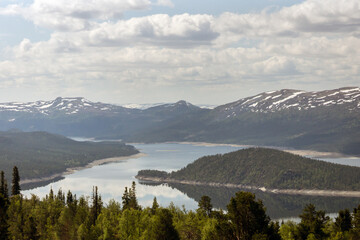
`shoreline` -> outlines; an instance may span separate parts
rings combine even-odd
[[[219,187],[234,188],[238,188],[250,190],[256,190],[268,193],[276,194],[299,195],[317,196],[336,197],[360,197],[360,191],[354,191],[332,190],[308,189],[273,189],[269,188],[252,186],[239,184],[223,183],[208,182],[188,181],[184,180],[168,179],[170,178],[165,179],[152,177],[146,177],[136,176],[137,179],[141,181],[146,181],[162,183],[176,183],[188,185],[199,186]]]
[[[298,155],[306,157],[317,158],[358,158],[355,156],[351,156],[340,153],[334,152],[324,152],[312,150],[298,149],[291,149],[273,146],[261,146],[253,145],[231,144],[215,143],[201,142],[190,142],[187,141],[183,142],[165,142],[167,143],[188,144],[196,146],[203,146],[207,147],[220,146],[241,147],[244,148],[257,147],[261,147],[275,149],[281,150],[287,152]]]
[[[84,166],[78,167],[71,167],[66,169],[66,171],[59,173],[54,174],[50,176],[37,178],[25,179],[20,181],[20,184],[36,183],[48,181],[74,173],[78,171],[97,166],[105,164],[112,163],[129,160],[130,159],[134,159],[146,156],[146,154],[144,153],[138,153],[133,155],[127,156],[114,157],[102,159],[95,160],[91,162]]]

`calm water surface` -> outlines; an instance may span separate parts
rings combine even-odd
[[[29,190],[22,192],[28,197],[34,194],[43,197],[48,194],[51,187],[56,193],[60,188],[66,192],[69,190],[78,195],[90,196],[93,186],[98,186],[101,195],[105,203],[112,199],[116,199],[120,203],[125,187],[131,187],[132,180],[137,183],[137,195],[139,203],[143,206],[151,206],[154,197],[156,197],[160,205],[167,206],[172,202],[176,205],[180,207],[184,205],[188,210],[197,208],[197,203],[194,199],[199,199],[203,195],[208,195],[212,198],[214,207],[225,209],[229,200],[235,193],[242,189],[230,189],[171,184],[172,185],[164,184],[152,185],[140,184],[134,177],[140,169],[155,169],[167,171],[172,171],[180,169],[198,158],[206,155],[221,154],[241,149],[241,147],[227,146],[203,146],[187,144],[169,143],[162,144],[132,144],[138,149],[147,155],[140,158],[102,165],[82,170],[66,176],[63,180],[58,181],[45,186]],[[329,212],[336,212],[341,209],[347,208],[352,209],[360,203],[360,199],[352,198],[295,196],[287,195],[271,194],[260,192],[255,192],[256,196],[263,200],[265,206],[267,207],[268,213],[273,219],[298,216],[305,204],[312,202],[319,208]],[[360,158],[339,158],[337,159],[322,159],[320,160],[336,163],[360,167]]]
[[[126,186],[130,187],[133,180],[137,183],[137,195],[139,202],[142,206],[151,206],[155,195],[160,205],[167,206],[172,202],[179,207],[183,205],[188,209],[197,209],[197,202],[178,190],[164,185],[152,186],[139,184],[135,176],[139,170],[146,169],[155,169],[169,171],[180,169],[198,158],[203,156],[229,152],[241,149],[240,147],[222,146],[213,146],[209,147],[186,144],[167,143],[165,144],[132,144],[138,149],[147,156],[135,159],[130,159],[125,161],[97,166],[79,171],[69,175],[66,175],[64,179],[50,184],[46,186],[24,191],[23,194],[27,196],[34,194],[43,197],[48,194],[51,188],[56,192],[60,188],[66,192],[70,190],[79,196],[84,195],[90,196],[93,186],[97,186],[102,197],[105,202],[111,199],[121,202],[122,195]]]

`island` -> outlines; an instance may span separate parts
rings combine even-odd
[[[169,173],[163,171],[153,170],[140,170],[136,176],[139,180],[146,181],[176,183],[238,188],[258,190],[277,193],[310,195],[339,196],[360,197],[360,168],[329,163],[320,160],[312,159],[283,151],[274,149],[255,147],[257,148],[249,148],[225,154],[219,154],[200,158],[180,170]]]

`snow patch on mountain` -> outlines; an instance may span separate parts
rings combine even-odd
[[[58,113],[59,114],[64,113],[62,114],[70,115],[75,114],[81,112],[107,112],[111,111],[116,113],[117,112],[126,109],[116,105],[100,103],[95,103],[83,98],[78,97],[74,98],[63,98],[59,97],[54,100],[48,101],[41,101],[22,103],[15,102],[3,103],[0,104],[0,112],[8,111],[12,112],[16,112],[39,113],[45,115],[54,114]]]
[[[232,103],[231,103],[217,107],[215,110],[219,112],[223,112],[222,117],[227,118],[234,117],[242,112],[259,112],[264,113],[275,112],[293,109],[299,111],[303,111],[320,107],[328,107],[338,105],[350,111],[360,111],[360,87],[347,87],[338,89],[315,92],[310,92],[288,89],[284,89],[277,91],[264,92],[255,96],[244,98]]]

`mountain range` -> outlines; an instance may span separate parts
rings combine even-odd
[[[171,104],[161,104],[142,106],[126,105],[122,106],[89,101],[83,98],[57,98],[51,101],[42,101],[23,103],[17,103],[13,102],[0,104],[0,130],[17,129],[24,131],[45,131],[70,136],[92,137],[103,139],[121,139],[134,142],[196,141],[292,147],[298,148],[340,152],[348,154],[360,154],[360,87],[347,87],[338,89],[315,92],[309,92],[287,89],[262,93],[210,109],[199,107],[185,101],[181,101]]]

